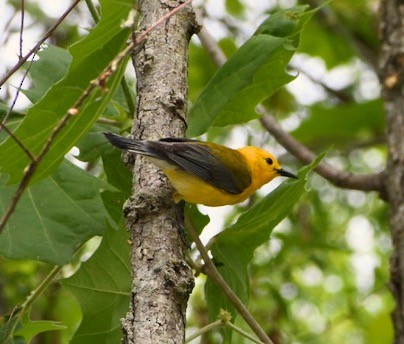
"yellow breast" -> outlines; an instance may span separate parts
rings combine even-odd
[[[255,190],[252,185],[239,194],[230,194],[212,186],[199,178],[178,169],[172,168],[164,168],[163,171],[166,174],[176,191],[174,198],[175,202],[179,202],[181,199],[191,203],[202,204],[209,206],[219,206],[235,204],[243,201],[252,195]]]

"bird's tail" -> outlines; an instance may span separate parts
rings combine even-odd
[[[125,137],[109,132],[104,132],[105,137],[107,138],[110,143],[120,149],[125,150],[144,155],[148,155],[153,156],[147,146],[147,141],[141,141],[143,140],[125,138]]]

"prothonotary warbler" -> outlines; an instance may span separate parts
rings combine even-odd
[[[121,149],[145,156],[165,173],[175,190],[174,201],[184,200],[191,203],[202,204],[209,206],[219,206],[235,204],[243,201],[249,197],[258,189],[276,177],[281,176],[292,178],[298,178],[293,174],[284,170],[274,156],[265,150],[253,146],[249,146],[235,150],[215,143],[177,138],[168,138],[157,141],[151,141],[127,138],[111,133],[104,133],[106,137],[112,144]]]

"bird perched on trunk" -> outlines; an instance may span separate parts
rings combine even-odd
[[[249,197],[262,186],[278,176],[283,176],[291,178],[298,178],[293,174],[284,170],[272,154],[258,147],[249,146],[235,150],[215,143],[177,138],[168,138],[157,141],[152,141],[126,138],[112,133],[104,133],[109,142],[120,149],[144,156],[161,169],[167,176],[175,190],[173,197],[175,202],[182,200],[192,203],[203,204],[209,206],[219,206],[235,204],[243,201]]]

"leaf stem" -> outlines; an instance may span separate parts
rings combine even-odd
[[[250,334],[243,330],[239,327],[230,322],[229,322],[225,324],[246,338],[250,340],[255,343],[260,344],[264,343],[263,342],[250,335]]]
[[[220,319],[216,321],[205,326],[194,333],[187,338],[186,337],[185,343],[188,343],[200,336],[216,328],[218,328],[224,326],[224,323]]]
[[[91,15],[95,23],[98,23],[100,18],[98,12],[93,3],[92,0],[85,0],[87,7],[88,8]]]
[[[21,308],[20,315],[20,316],[27,311],[30,307],[37,299],[53,280],[58,273],[60,272],[63,267],[64,266],[55,266],[51,271],[39,285],[36,289],[32,291],[23,304]]]

